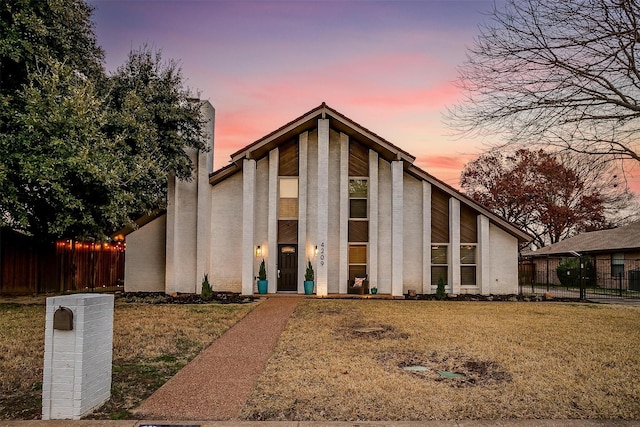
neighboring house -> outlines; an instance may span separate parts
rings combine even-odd
[[[347,293],[348,282],[356,276],[367,275],[370,287],[378,287],[378,293],[400,296],[412,289],[419,293],[434,293],[439,278],[445,280],[449,293],[499,294],[518,292],[518,244],[530,240],[530,236],[414,165],[415,157],[323,104],[233,154],[229,165],[211,173],[212,151],[191,154],[197,170],[191,183],[170,179],[167,212],[127,236],[125,287],[126,291],[200,292],[202,277],[207,274],[214,290],[254,294],[260,261],[266,262],[269,293],[282,292],[303,293],[304,269],[310,259],[315,271],[315,292],[320,295]],[[209,145],[213,147],[214,108],[206,101],[202,111],[210,118]]]
[[[534,273],[532,278],[533,282],[539,283],[560,284],[556,272],[556,268],[563,259],[574,258],[578,256],[587,257],[595,269],[596,286],[605,287],[638,290],[635,282],[640,280],[640,221],[628,225],[612,229],[589,232],[586,232],[534,251],[522,251],[522,257],[533,264]]]

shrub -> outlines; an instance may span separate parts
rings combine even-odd
[[[311,263],[309,259],[305,274],[305,281],[314,281],[314,271]]]
[[[208,279],[208,274],[205,274],[202,283],[201,296],[203,300],[208,301],[213,299],[213,292],[212,288]]]
[[[441,300],[445,299],[447,295],[445,287],[446,287],[446,282],[445,282],[443,277],[439,276],[437,284],[436,295],[436,299]]]
[[[556,267],[556,273],[562,286],[571,287],[580,287],[580,258],[569,258],[567,259],[563,259],[561,263]],[[596,273],[595,266],[589,257],[583,257],[584,269],[583,273],[585,277],[585,287],[593,287],[596,283]]]
[[[266,271],[265,262],[264,257],[260,265],[258,276],[259,280],[266,280]]]

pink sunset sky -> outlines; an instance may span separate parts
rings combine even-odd
[[[164,58],[178,60],[188,86],[202,98],[210,101],[216,110],[214,165],[216,170],[228,163],[229,155],[324,102],[353,120],[415,156],[415,164],[450,185],[458,188],[460,173],[465,164],[487,148],[486,141],[458,138],[443,124],[442,115],[460,96],[454,84],[457,74],[456,67],[464,63],[467,46],[471,46],[479,25],[493,8],[494,0],[350,0],[311,1],[133,0],[88,0],[95,8],[93,19],[98,42],[105,51],[107,69],[112,71],[125,62],[128,52],[145,44],[161,50]],[[640,178],[629,183],[636,191],[640,190]]]

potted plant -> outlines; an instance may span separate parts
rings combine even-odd
[[[305,292],[306,295],[310,295],[313,293],[314,285],[314,271],[310,260],[309,259],[305,274],[304,288]]]
[[[268,289],[268,281],[266,278],[266,271],[265,262],[264,257],[260,265],[258,276],[258,290],[259,294],[266,294]]]
[[[377,288],[374,284],[374,286],[370,288],[370,293],[374,295],[377,294]]]

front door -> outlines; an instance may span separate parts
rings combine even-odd
[[[278,280],[277,291],[281,292],[297,292],[298,260],[297,249],[297,245],[289,244],[278,245]]]

